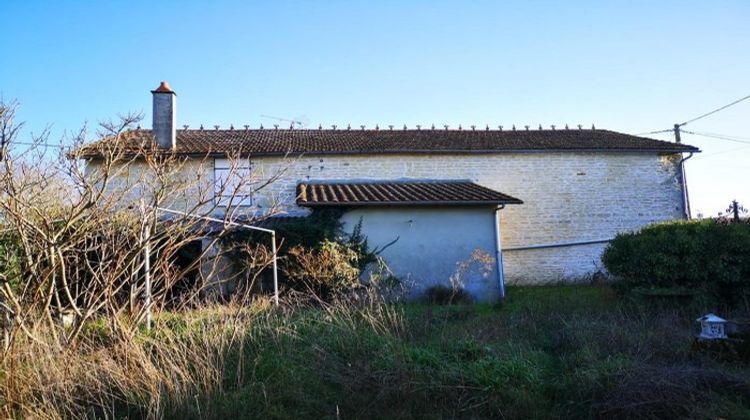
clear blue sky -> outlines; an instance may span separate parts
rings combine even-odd
[[[312,125],[439,125],[584,124],[631,133],[664,129],[750,93],[750,1],[435,1],[310,1],[306,2],[174,1],[65,1],[1,0],[3,34],[0,38],[0,90],[6,99],[18,99],[22,104],[20,116],[33,131],[52,123],[55,135],[130,111],[144,111],[144,126],[150,126],[150,90],[166,79],[178,94],[178,124],[271,125],[275,121],[259,118],[262,114],[301,119]],[[687,168],[694,213],[715,214],[735,198],[750,206],[750,144],[684,135],[683,141],[700,147],[705,153],[690,160]],[[684,128],[691,130],[726,134],[750,139],[750,100]],[[653,136],[669,140],[669,134]]]

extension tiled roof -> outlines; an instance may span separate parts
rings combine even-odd
[[[299,183],[297,187],[297,205],[310,207],[325,206],[381,206],[404,205],[481,205],[522,204],[521,200],[474,183],[469,181],[453,180],[429,181],[409,181],[347,182],[321,183],[309,182]]]
[[[440,129],[400,130],[381,129],[377,130],[343,129],[336,130],[308,129],[235,129],[231,130],[189,129],[177,130],[176,153],[184,155],[221,155],[231,152],[260,156],[267,155],[305,154],[310,155],[341,154],[448,153],[495,153],[519,151],[630,151],[663,153],[700,151],[696,147],[599,129],[545,130],[444,130]],[[114,138],[107,138],[84,147],[81,155],[86,158],[100,157],[103,151],[117,144],[132,154],[153,146],[152,130],[139,129],[126,132],[115,142]]]

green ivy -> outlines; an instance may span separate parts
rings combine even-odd
[[[0,234],[0,281],[8,282],[12,288],[16,288],[20,280],[21,270],[20,262],[21,254],[21,248],[18,242],[20,239],[17,234],[9,233]]]

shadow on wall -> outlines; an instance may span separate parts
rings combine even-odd
[[[413,283],[409,285],[408,299],[413,300],[422,300],[432,303],[446,304],[457,303],[467,303],[471,301],[483,302],[493,300],[497,296],[487,296],[488,290],[496,289],[496,258],[490,253],[482,249],[474,249],[467,260],[456,262],[456,272],[446,280],[432,283],[433,285]]]

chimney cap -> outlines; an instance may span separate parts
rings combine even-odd
[[[156,89],[151,91],[151,93],[166,93],[175,94],[175,92],[170,88],[168,83],[165,81],[161,81],[159,87]]]

